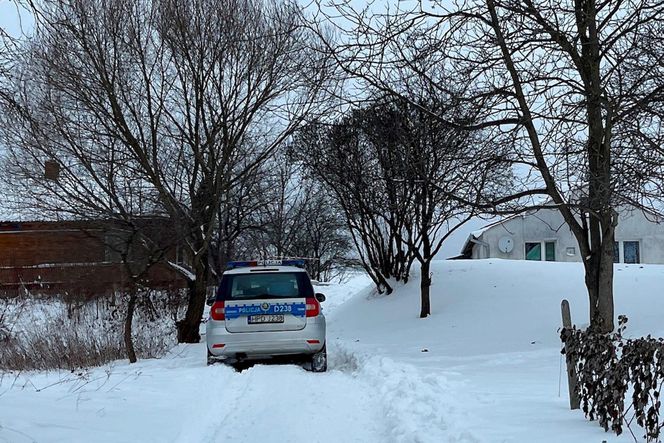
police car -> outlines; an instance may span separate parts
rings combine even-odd
[[[309,277],[301,260],[266,260],[262,261],[230,262],[227,270],[223,275],[206,324],[206,336],[209,364],[222,361],[232,364],[250,360],[278,357],[290,357],[305,362],[305,366],[315,372],[327,371],[327,358],[325,342],[326,324],[320,305],[325,299],[325,295],[315,293]]]

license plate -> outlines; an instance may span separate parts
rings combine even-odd
[[[284,315],[265,314],[263,315],[253,315],[248,317],[248,324],[274,323],[284,323]]]

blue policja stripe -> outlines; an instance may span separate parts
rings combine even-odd
[[[306,303],[269,303],[269,306],[267,310],[263,309],[262,304],[249,304],[230,306],[225,306],[225,317],[230,320],[244,316],[266,314],[289,314],[298,317],[304,317],[306,314]]]
[[[291,314],[295,316],[305,317],[306,313],[306,304],[304,303],[295,303],[297,304],[292,304],[293,308],[293,312]]]

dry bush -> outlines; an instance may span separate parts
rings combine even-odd
[[[81,304],[66,303],[57,299],[24,298],[0,301],[0,327],[2,343],[0,347],[0,370],[11,371],[61,369],[72,370],[105,364],[112,361],[126,358],[126,351],[123,339],[124,320],[126,311],[125,295],[121,295],[111,299],[99,299]],[[133,325],[133,337],[138,358],[159,358],[176,343],[175,326],[168,305],[171,300],[163,292],[143,297],[137,307]]]
[[[0,368],[6,370],[74,369],[101,365],[111,361],[123,358],[125,354],[120,344],[105,336],[98,337],[80,334],[75,327],[56,328],[46,327],[41,327],[35,330],[25,333],[11,339],[0,352]]]
[[[3,301],[0,305],[0,343],[4,343],[8,341],[11,333],[8,318],[9,311],[9,307],[7,303]]]

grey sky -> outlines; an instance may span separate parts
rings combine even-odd
[[[32,27],[33,22],[29,13],[23,9],[17,7],[16,3],[11,0],[0,0],[0,28],[9,34],[18,37],[21,33],[21,28],[25,32],[29,32]]]

